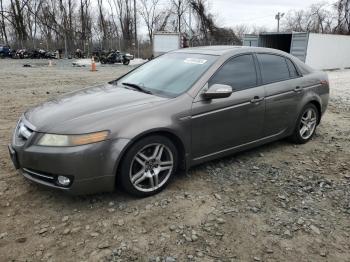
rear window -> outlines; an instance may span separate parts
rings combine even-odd
[[[314,71],[311,67],[307,65],[298,59],[294,59],[296,60],[294,61],[296,64],[299,70],[302,75],[306,75]]]
[[[286,80],[290,78],[290,75],[287,63],[285,58],[281,56],[269,54],[257,54],[257,58],[258,58],[260,64],[263,83],[266,84],[281,81]]]
[[[294,64],[287,58],[286,59],[290,73],[290,77],[293,78],[295,78],[299,76],[299,74]]]

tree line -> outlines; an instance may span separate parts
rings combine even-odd
[[[287,15],[284,20],[284,27],[286,31],[310,32],[319,33],[343,34],[350,35],[350,0],[340,0],[333,3],[328,3],[322,2],[315,4],[311,5],[309,9],[303,10],[290,11]]]
[[[136,49],[148,49],[152,44],[153,33],[157,31],[169,31],[185,33],[191,45],[214,44],[240,44],[245,33],[258,33],[269,29],[259,26],[237,25],[230,28],[220,26],[217,17],[210,12],[206,0],[0,0],[0,43],[10,44],[13,48],[25,48],[32,49],[39,48],[55,50],[62,49],[66,54],[71,53],[78,48],[89,54],[94,49],[120,49],[136,53]],[[339,0],[330,4],[321,3],[312,5],[306,10],[289,11],[281,21],[284,31],[303,31],[325,33],[350,34],[350,0]],[[146,28],[146,37],[141,38],[140,28]]]

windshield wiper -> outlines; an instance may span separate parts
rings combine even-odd
[[[144,93],[151,94],[153,93],[149,90],[148,90],[141,86],[133,83],[127,83],[125,82],[121,84],[123,84],[123,85],[131,87],[135,89]]]

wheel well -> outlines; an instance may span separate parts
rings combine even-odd
[[[156,135],[164,136],[171,140],[176,148],[178,152],[179,163],[178,166],[179,169],[184,169],[186,168],[185,149],[184,145],[180,138],[172,133],[167,131],[157,131],[149,133],[140,136],[129,144],[127,146],[125,150],[123,150],[122,155],[118,163],[117,169],[117,175],[119,172],[119,170],[124,157],[126,153],[130,148],[130,147],[138,141],[146,137]]]
[[[315,105],[316,109],[317,108],[319,116],[318,121],[317,125],[318,124],[320,123],[322,113],[321,112],[321,106],[319,102],[315,100],[309,102],[314,105]]]

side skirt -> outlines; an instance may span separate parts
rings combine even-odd
[[[206,155],[193,159],[188,167],[194,166],[205,162],[220,158],[236,153],[240,152],[257,147],[261,145],[265,144],[279,140],[288,136],[288,135],[284,129],[283,131],[271,136],[262,138],[254,141],[250,142],[237,146],[226,149],[210,154]]]

